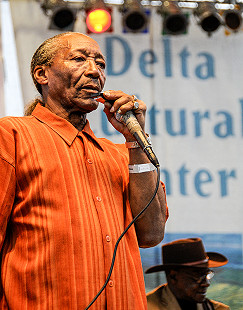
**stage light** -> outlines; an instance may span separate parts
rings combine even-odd
[[[231,9],[233,10],[226,10],[223,15],[224,23],[225,21],[225,26],[227,27],[234,32],[237,32],[240,28],[242,24],[242,13],[240,10],[236,9]]]
[[[163,19],[163,34],[169,34],[174,35],[185,34],[187,31],[188,23],[189,25],[188,18],[188,14],[186,13],[182,13],[182,11],[177,2],[171,1],[164,1],[158,10],[157,13],[161,14]]]
[[[94,9],[96,10],[89,11],[86,18],[86,25],[90,32],[99,33],[105,32],[106,31],[110,28],[111,24],[111,16],[109,11],[102,9]]]
[[[194,14],[198,22],[198,23],[204,31],[208,33],[208,35],[212,35],[210,34],[215,31],[219,28],[219,26],[223,24],[223,21],[220,15],[212,2],[200,2],[199,4],[198,2],[198,7],[194,10]]]
[[[193,13],[197,23],[209,36],[222,25],[224,26],[226,35],[243,29],[242,25],[243,11],[243,0],[186,0],[182,1],[176,0],[38,0],[40,3],[41,8],[46,16],[50,17],[49,29],[65,31],[73,31],[74,26],[77,18],[78,12],[81,11],[86,25],[86,30],[88,34],[93,33],[113,32],[113,23],[112,19],[113,7],[117,6],[118,10],[121,14],[121,18],[123,33],[148,33],[150,20],[155,7],[162,18],[162,35],[175,35],[186,34],[189,24],[189,17]]]
[[[133,33],[146,32],[148,27],[149,17],[150,11],[144,9],[139,0],[124,0],[124,2],[121,8],[120,7],[120,11],[122,14],[122,18],[123,32],[131,32]]]
[[[75,21],[76,21],[77,9],[71,8],[65,5],[60,5],[62,6],[55,6],[52,11],[50,24],[49,25],[49,29],[62,30],[68,31],[72,31],[73,30]]]
[[[111,32],[112,30],[112,9],[107,7],[104,3],[103,0],[87,0],[85,4],[86,20],[87,32],[90,33],[96,33]]]

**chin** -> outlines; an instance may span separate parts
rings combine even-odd
[[[86,113],[89,113],[97,109],[99,105],[99,104],[100,103],[95,100],[91,98],[85,98],[87,99],[83,99],[76,101],[76,103],[75,105],[81,110]]]
[[[194,300],[198,303],[203,303],[204,302],[206,298],[206,294],[198,294]]]
[[[91,112],[97,109],[99,105],[99,101],[98,103],[96,100],[90,99],[92,100],[92,104],[90,105],[91,107],[90,113]]]

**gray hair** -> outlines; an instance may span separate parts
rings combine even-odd
[[[72,34],[72,32],[65,32],[54,36],[44,41],[37,49],[33,55],[31,62],[30,69],[32,78],[35,85],[39,93],[42,95],[42,89],[41,85],[37,82],[34,76],[34,71],[36,67],[36,66],[40,65],[51,66],[53,62],[54,58],[60,49],[67,45],[58,38],[68,35]]]

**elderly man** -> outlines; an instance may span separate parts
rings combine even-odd
[[[222,310],[231,309],[227,306],[217,301],[207,299],[206,296],[207,290],[210,284],[210,280],[214,274],[210,268],[223,266],[228,262],[227,258],[221,254],[213,252],[205,252],[201,238],[190,238],[186,239],[180,239],[163,245],[162,250],[163,264],[151,267],[145,271],[146,274],[161,271],[165,271],[166,275],[167,283],[156,288],[147,294],[148,310],[217,310]]]
[[[62,33],[43,42],[33,55],[31,66],[32,77],[41,97],[33,102],[23,117],[7,117],[0,120],[0,179],[1,275],[0,308],[18,310],[84,309],[91,302],[105,282],[109,273],[116,241],[131,221],[145,206],[146,198],[150,199],[158,178],[144,151],[134,143],[134,137],[123,123],[117,121],[115,114],[118,110],[121,115],[135,108],[134,113],[143,130],[145,123],[146,105],[134,96],[112,90],[104,92],[104,110],[108,120],[125,138],[126,144],[118,145],[102,138],[96,138],[89,125],[87,114],[97,109],[99,103],[95,98],[103,89],[105,81],[105,60],[96,41],[89,37],[79,33]],[[150,206],[127,232],[119,243],[114,268],[107,286],[94,303],[92,309],[126,310],[131,309],[146,309],[146,297],[139,251],[139,247],[148,247],[156,245],[163,239],[166,216],[166,204],[163,184],[160,184],[156,195]]]

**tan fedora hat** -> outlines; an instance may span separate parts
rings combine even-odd
[[[147,269],[144,273],[151,273],[161,271],[168,269],[182,267],[204,267],[206,266],[210,268],[219,267],[227,264],[228,260],[224,255],[214,252],[205,252],[202,240],[199,238],[187,238],[185,239],[181,239],[162,245],[162,252],[163,264],[154,266]]]

